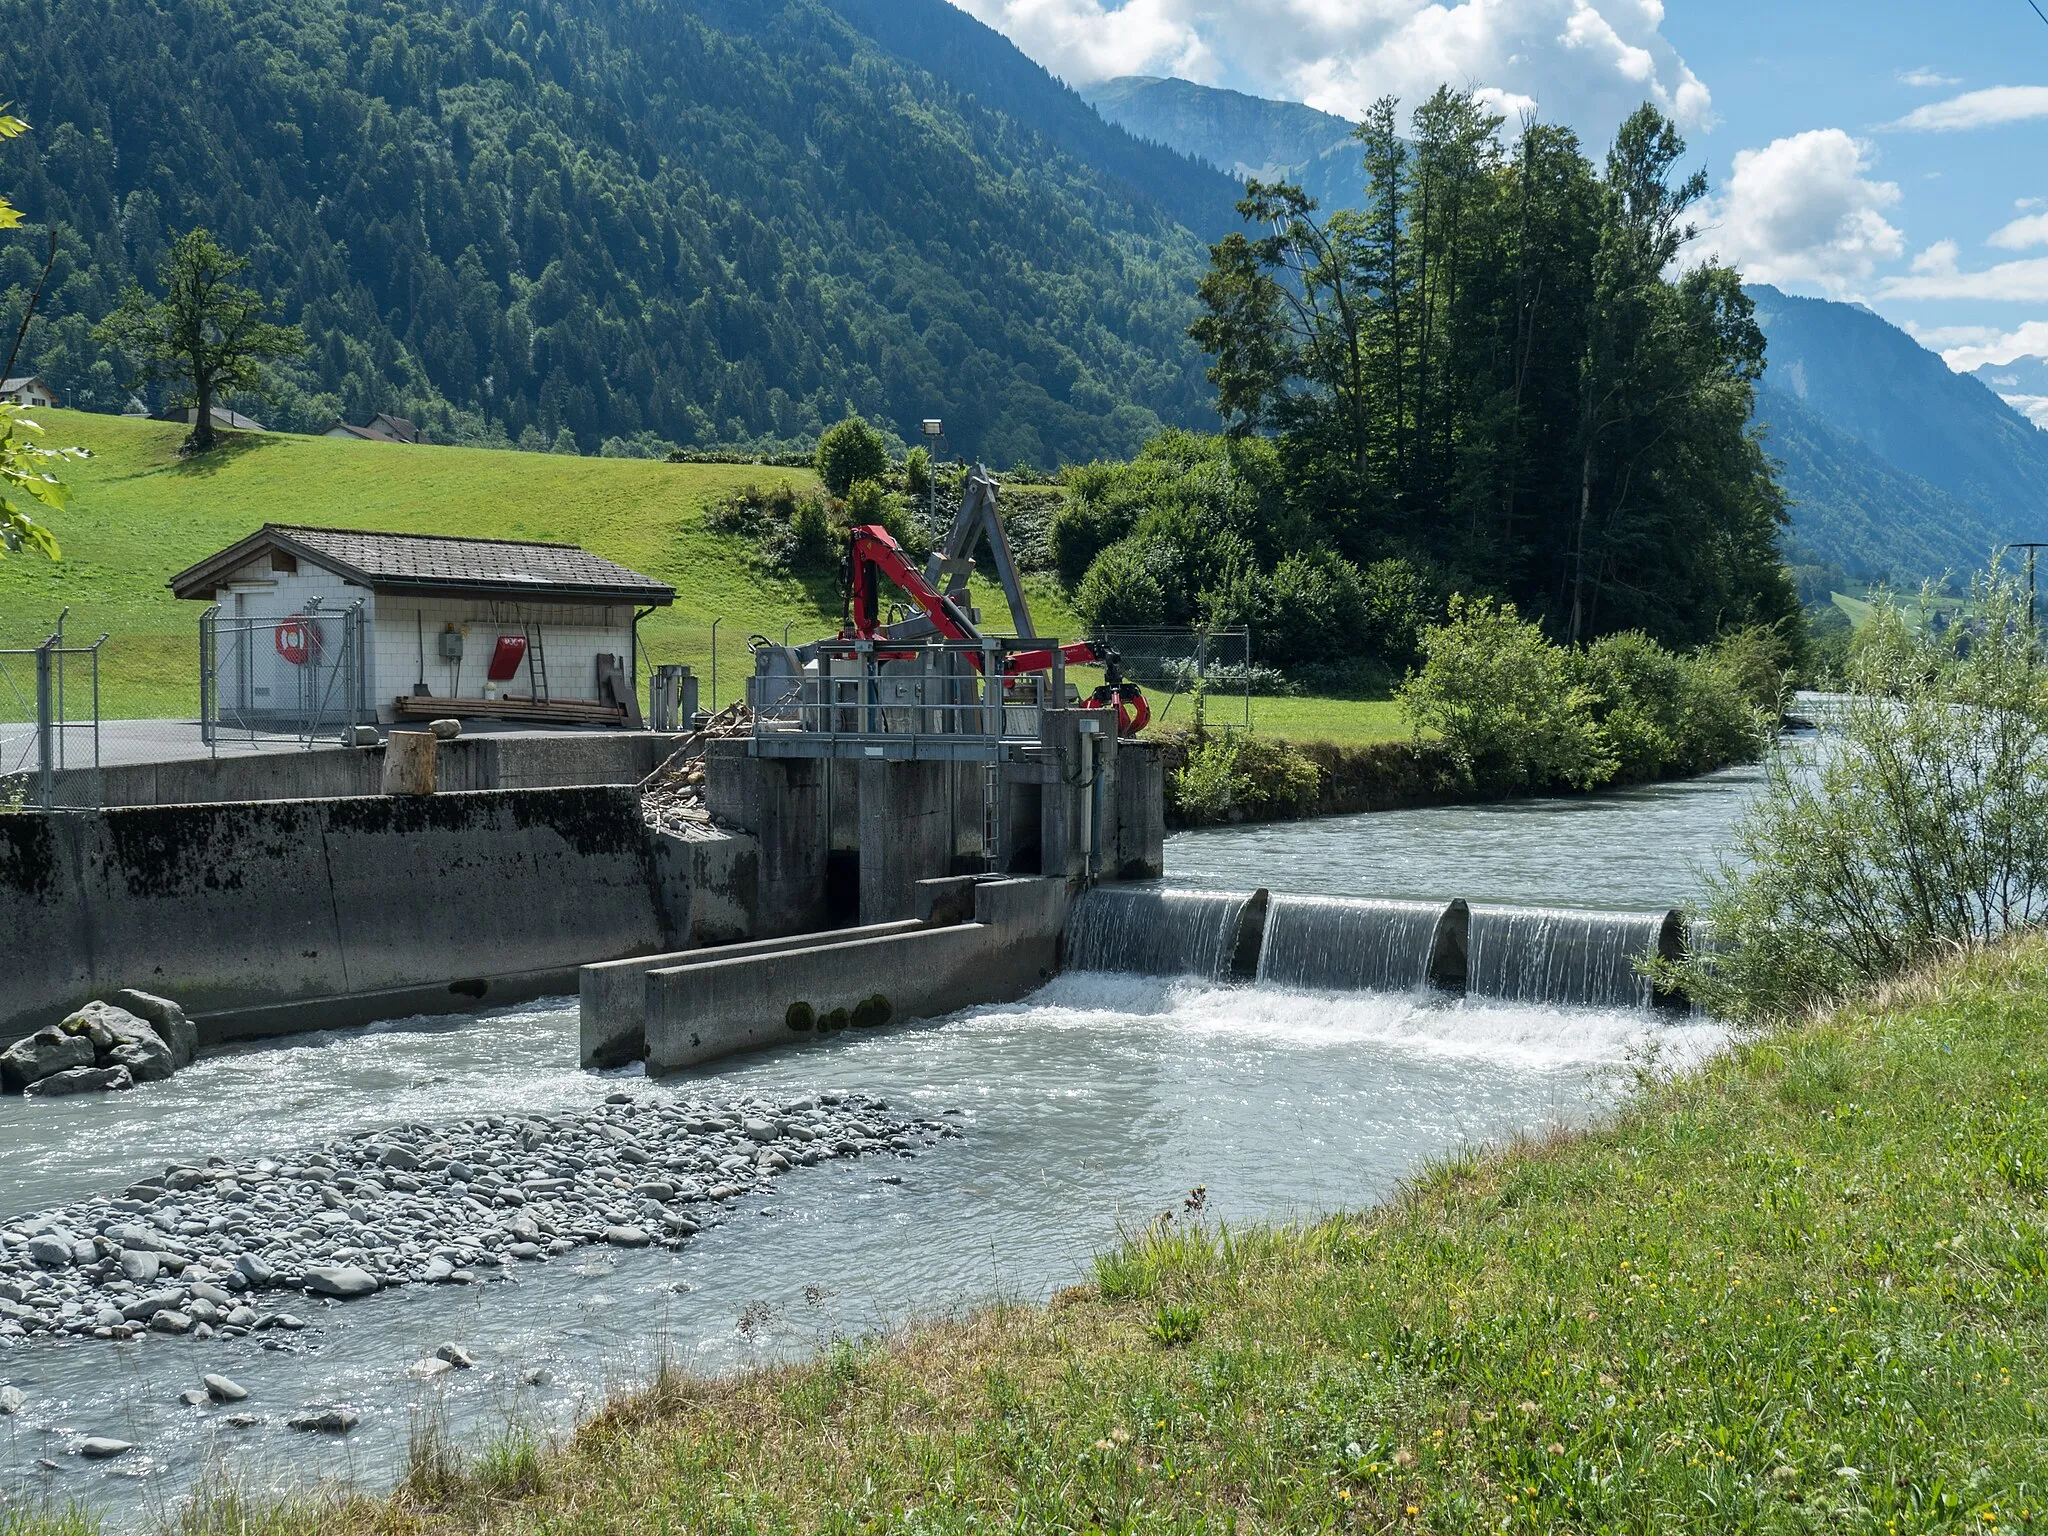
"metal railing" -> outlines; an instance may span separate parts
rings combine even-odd
[[[200,739],[217,755],[223,742],[254,742],[264,737],[294,740],[309,748],[322,740],[351,741],[356,726],[375,718],[367,700],[366,635],[361,600],[331,612],[310,604],[306,611],[282,617],[226,616],[216,603],[200,617]]]
[[[998,755],[1005,746],[1038,743],[1043,709],[1065,701],[1062,669],[1005,678],[1000,643],[851,641],[823,643],[815,669],[794,672],[783,647],[757,649],[757,667],[747,686],[756,753],[777,756],[987,759]]]
[[[104,633],[89,646],[66,645],[64,633],[69,608],[60,614],[55,631],[38,646],[0,649],[0,780],[19,785],[19,798],[48,809],[53,802],[56,775],[73,766],[83,767],[87,740],[93,769],[100,767],[100,652],[108,637]],[[90,714],[73,719],[73,710],[89,702]]]

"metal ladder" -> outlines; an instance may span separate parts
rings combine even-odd
[[[532,697],[536,704],[545,704],[551,701],[540,625],[522,625],[522,632],[527,644],[527,661]]]

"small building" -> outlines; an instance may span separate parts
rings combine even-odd
[[[268,431],[261,423],[223,406],[211,407],[210,414],[215,430],[262,432]],[[157,413],[152,419],[189,425],[196,425],[198,411],[195,405],[168,408]]]
[[[419,428],[409,420],[378,412],[365,425],[357,426],[339,420],[322,435],[332,438],[349,438],[373,441],[414,444],[422,443],[426,440]]]
[[[49,386],[37,375],[9,377],[0,381],[0,399],[17,406],[29,408],[56,408],[59,403],[56,391]]]
[[[299,688],[342,631],[357,637],[348,669],[349,687],[380,722],[443,716],[521,719],[540,724],[640,723],[635,686],[638,619],[674,602],[674,588],[573,545],[270,524],[169,580],[175,597],[215,604],[216,699],[223,714],[279,711],[274,701]]]

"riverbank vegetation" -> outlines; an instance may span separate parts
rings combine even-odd
[[[1177,1208],[1133,1235],[1048,1308],[1007,1306],[828,1349],[812,1363],[702,1381],[672,1370],[506,1480],[493,1456],[419,1480],[388,1500],[337,1498],[264,1514],[233,1503],[194,1510],[190,1529],[426,1536],[465,1530],[948,1531],[987,1527],[1064,1531],[1997,1531],[2043,1519],[2042,1429],[2048,1254],[2040,1172],[2048,1147],[2034,1107],[2048,1091],[2048,944],[2030,938],[1938,967],[1834,1015],[1788,1025],[1670,1081],[1650,1078],[1611,1124],[1440,1161],[1384,1208],[1293,1227],[1224,1232]]]
[[[1765,791],[1739,825],[1732,857],[1711,883],[1704,915],[1717,941],[1687,966],[1686,991],[1728,1018],[1758,1018],[1826,1004],[1941,955],[1983,946],[2048,917],[2048,685],[2022,591],[1996,569],[1978,582],[1968,623],[1917,621],[1905,605],[1880,593],[1847,659],[1849,694],[1831,710],[1826,748],[1813,761],[1781,755],[1770,761]]]

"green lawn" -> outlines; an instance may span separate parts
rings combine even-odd
[[[651,659],[693,664],[709,702],[713,621],[718,621],[719,697],[731,700],[749,666],[745,645],[753,632],[800,641],[837,630],[840,602],[833,579],[775,579],[748,562],[745,541],[705,530],[704,511],[723,493],[750,482],[813,484],[807,470],[568,457],[267,434],[240,436],[201,462],[179,461],[182,426],[52,410],[39,413],[48,443],[85,445],[94,458],[65,468],[71,499],[50,521],[64,549],[59,563],[19,554],[0,562],[0,645],[34,644],[69,604],[68,636],[88,643],[104,631],[104,712],[110,717],[190,716],[197,708],[197,604],[176,602],[163,585],[168,576],[272,521],[572,542],[672,584],[678,602],[644,621],[640,631]],[[1263,734],[1359,744],[1407,734],[1391,703],[1297,698],[1253,700],[1253,723]],[[1055,581],[1034,576],[1026,580],[1037,628],[1067,639],[1081,630]],[[975,599],[991,621],[1008,615],[998,588],[977,577]],[[1189,702],[1181,698],[1166,716],[1168,726],[1192,722]],[[1218,705],[1218,719],[1242,720],[1227,701]],[[1075,681],[1091,687],[1095,676],[1077,670]]]
[[[729,700],[748,667],[745,644],[751,632],[803,640],[837,629],[839,598],[830,577],[806,583],[766,576],[748,563],[743,541],[705,531],[703,512],[721,493],[751,481],[813,483],[808,471],[568,457],[267,434],[240,436],[201,462],[178,461],[182,426],[51,410],[38,413],[50,445],[79,444],[93,451],[90,462],[65,467],[70,502],[49,520],[64,549],[60,563],[18,554],[0,562],[0,645],[34,644],[70,604],[67,637],[110,636],[104,655],[108,715],[188,715],[196,709],[198,604],[176,602],[163,585],[168,576],[270,521],[573,542],[676,586],[677,603],[644,621],[641,630],[650,657],[694,664],[709,689],[713,621],[718,622],[720,696]],[[1034,579],[1030,595],[1040,628],[1072,634],[1075,622],[1053,583]],[[992,615],[1004,612],[997,589],[977,587],[977,601]]]

